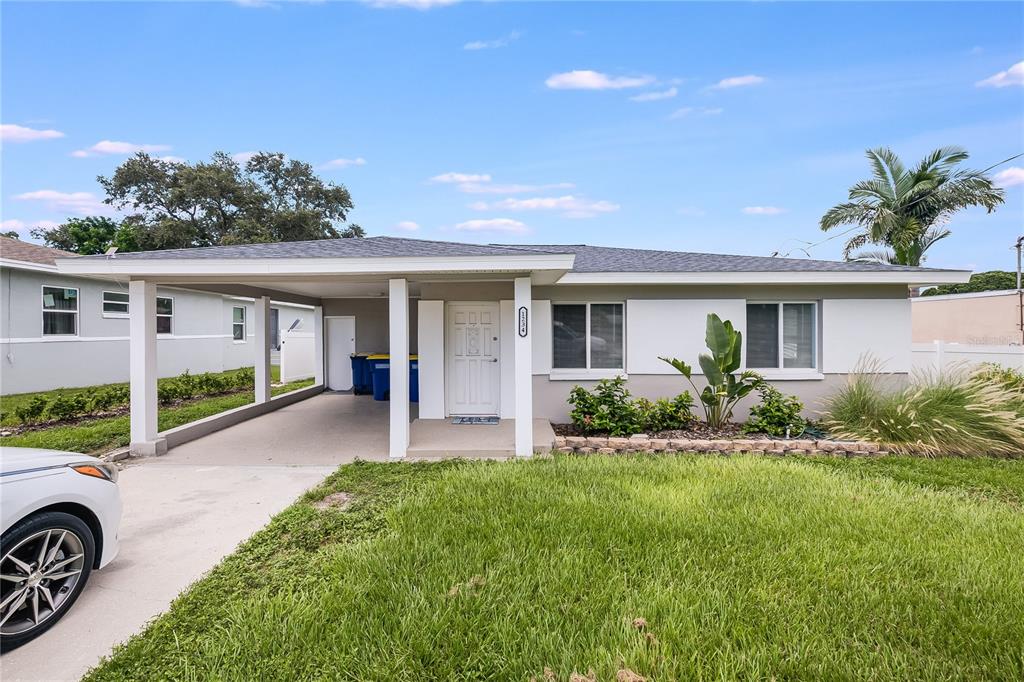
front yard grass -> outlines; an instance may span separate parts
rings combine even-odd
[[[161,679],[302,680],[549,679],[565,680],[575,671],[611,681],[625,669],[651,679],[1023,679],[1024,665],[1024,513],[998,496],[963,494],[960,485],[933,485],[945,460],[921,460],[924,480],[914,480],[911,463],[898,462],[872,471],[790,459],[644,455],[616,457],[560,456],[526,462],[357,463],[345,467],[280,515],[174,603],[171,609],[89,674],[88,680]],[[336,491],[350,495],[340,508],[318,509],[313,503]],[[1006,466],[1018,482],[1023,461]],[[972,479],[961,470],[949,479]]]
[[[130,423],[128,414],[120,416],[86,420],[76,424],[52,426],[28,431],[12,436],[0,437],[0,445],[45,448],[90,454],[99,454],[130,444]],[[169,407],[160,406],[158,414],[158,429],[162,431],[254,402],[254,391],[243,391],[194,401]],[[272,396],[312,385],[312,378],[271,387]],[[84,389],[60,389],[65,390],[88,390]]]

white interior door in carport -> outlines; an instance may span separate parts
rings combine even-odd
[[[355,317],[327,317],[327,339],[328,355],[327,359],[328,373],[327,379],[328,389],[341,391],[353,389],[353,381],[351,363],[351,354],[355,352]]]
[[[499,356],[499,303],[451,303],[448,309],[449,324],[448,345],[448,414],[453,415],[474,415],[497,416],[499,412],[500,377]]]

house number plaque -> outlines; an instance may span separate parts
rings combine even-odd
[[[528,312],[527,307],[523,306],[518,309],[518,336],[525,338],[528,334]]]

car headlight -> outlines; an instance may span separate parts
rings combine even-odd
[[[84,463],[69,464],[68,466],[78,473],[85,475],[103,479],[115,483],[118,478],[118,470],[117,466],[111,463],[97,462],[82,462]]]

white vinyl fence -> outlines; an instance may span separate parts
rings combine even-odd
[[[912,343],[912,366],[914,370],[933,372],[955,367],[968,367],[984,363],[996,363],[1005,367],[1024,371],[1024,346],[1016,345],[981,345],[952,343],[941,341],[935,341],[931,343]]]
[[[314,357],[314,333],[289,330],[282,333],[281,342],[280,361],[281,375],[280,380],[285,383],[315,376]]]

